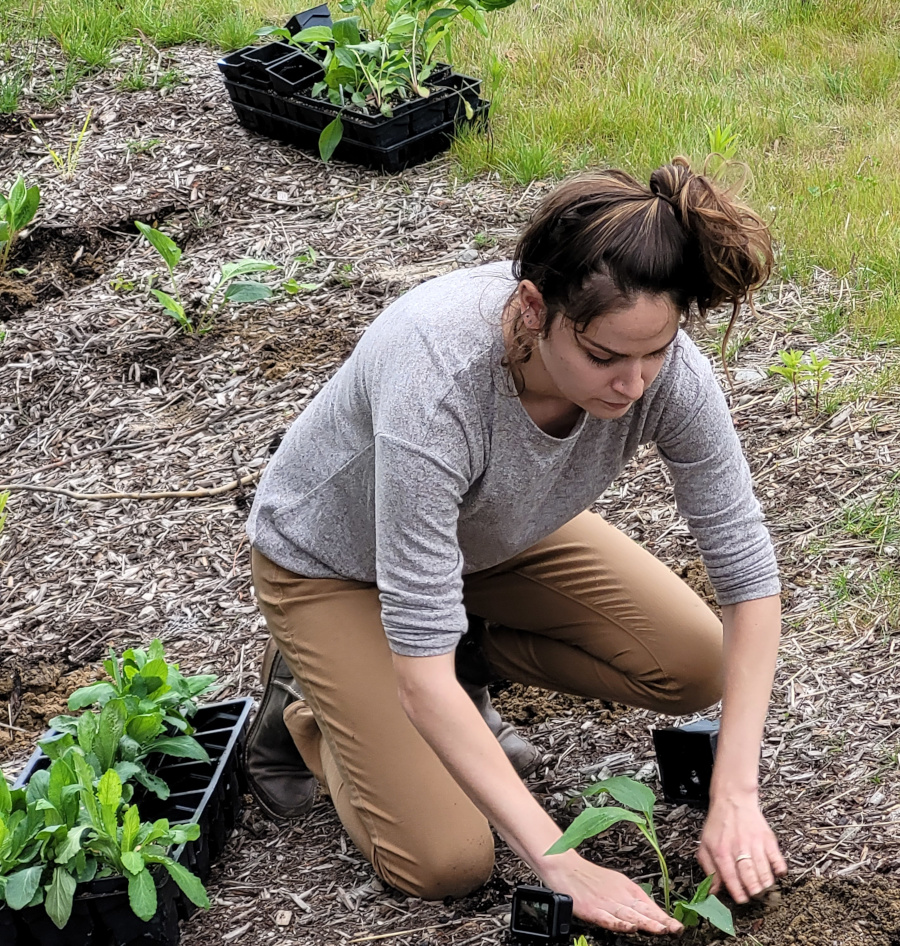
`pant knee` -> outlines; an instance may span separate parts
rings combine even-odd
[[[375,850],[373,866],[382,880],[404,893],[427,900],[441,900],[449,896],[455,898],[468,895],[488,881],[494,867],[494,844],[490,830],[485,822],[484,830],[462,841],[446,836],[436,839],[437,843],[422,845],[400,857],[396,851]]]

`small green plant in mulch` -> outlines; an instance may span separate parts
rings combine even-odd
[[[815,352],[806,352],[795,349],[787,349],[779,352],[779,363],[769,367],[769,373],[783,377],[792,385],[793,393],[794,414],[799,415],[799,397],[801,386],[807,380],[813,383],[815,412],[819,413],[822,387],[833,375],[827,370],[831,363],[830,359],[817,356]]]
[[[714,876],[709,876],[699,885],[690,898],[673,899],[673,892],[667,863],[658,837],[653,814],[656,798],[650,788],[626,776],[616,776],[593,784],[582,792],[580,798],[608,794],[624,807],[608,806],[596,807],[590,806],[580,813],[560,838],[546,853],[550,855],[561,853],[576,847],[584,841],[603,833],[614,825],[623,822],[634,824],[653,849],[661,868],[661,883],[666,911],[686,927],[697,926],[702,918],[729,935],[735,935],[731,911],[710,892]],[[648,884],[645,889],[649,896],[653,891]]]
[[[16,239],[34,218],[40,202],[40,193],[38,185],[26,186],[24,177],[20,174],[6,195],[0,193],[0,274],[6,269]]]
[[[185,333],[204,333],[211,328],[215,315],[229,304],[239,304],[269,299],[273,293],[270,287],[257,280],[241,280],[242,276],[274,270],[278,268],[276,264],[264,260],[246,259],[224,265],[206,304],[197,315],[189,314],[181,292],[175,269],[182,257],[182,251],[173,240],[161,231],[141,222],[136,222],[136,227],[156,251],[166,266],[171,286],[171,293],[155,288],[150,290],[166,311]]]
[[[215,684],[213,675],[184,676],[166,657],[160,640],[154,640],[148,649],[130,648],[119,657],[112,649],[103,666],[110,678],[76,690],[68,699],[69,710],[85,710],[78,716],[56,716],[50,723],[61,735],[40,742],[50,766],[34,771],[25,787],[11,790],[0,773],[0,902],[14,910],[43,905],[52,922],[62,930],[71,916],[77,885],[115,875],[126,877],[131,910],[144,921],[153,917],[157,909],[157,883],[154,873],[165,869],[194,904],[209,908],[209,901],[200,879],[168,855],[171,849],[200,837],[198,824],[171,825],[166,818],[144,822],[133,799],[135,781],[165,799],[170,787],[144,764],[152,753],[209,762],[205,749],[193,737],[189,720],[197,708],[196,698]]]

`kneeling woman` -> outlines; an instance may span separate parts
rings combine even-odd
[[[680,159],[652,173],[649,189],[621,171],[601,172],[568,181],[549,196],[520,240],[513,261],[453,272],[420,285],[389,306],[366,331],[352,355],[292,426],[261,481],[249,523],[254,586],[272,638],[264,662],[265,697],[248,743],[247,765],[256,795],[270,814],[294,817],[310,808],[316,778],[330,796],[347,832],[385,882],[425,899],[464,895],[488,880],[495,858],[490,824],[548,887],[573,896],[576,916],[611,929],[663,933],[681,929],[627,877],[570,853],[545,856],[561,832],[517,775],[534,766],[534,752],[493,711],[478,667],[505,679],[672,714],[692,713],[724,698],[719,750],[698,860],[741,902],[769,886],[786,867],[757,803],[757,764],[780,630],[779,584],[773,552],[730,415],[710,366],[682,329],[692,312],[744,301],[769,275],[773,258],[768,232],[756,215]],[[723,613],[723,625],[680,578],[589,509],[643,443],[654,442],[672,477],[676,501],[700,548]],[[472,620],[481,627],[459,648]]]

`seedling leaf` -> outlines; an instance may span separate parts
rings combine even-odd
[[[230,263],[223,265],[221,279],[222,282],[228,281],[238,276],[258,272],[272,271],[278,268],[277,264],[262,260],[244,259],[234,263]]]
[[[70,711],[77,711],[95,703],[104,704],[117,695],[115,688],[108,682],[100,682],[76,690],[70,695],[67,706]]]
[[[163,864],[184,893],[195,905],[205,908],[210,908],[210,903],[205,889],[200,879],[184,867],[170,858],[166,857],[153,858]]]
[[[210,761],[206,750],[191,736],[179,736],[159,739],[154,742],[152,746],[153,751],[162,753],[177,757],[193,759],[206,762]]]
[[[130,874],[128,880],[128,889],[129,901],[133,911],[139,918],[148,921],[155,915],[157,908],[157,895],[155,883],[149,871],[145,868],[136,874]]]
[[[45,901],[45,908],[48,915],[57,928],[62,929],[66,926],[71,915],[76,884],[76,880],[65,868],[57,867],[54,871],[52,882],[47,889]]]
[[[655,797],[652,790],[628,777],[622,776],[616,776],[601,781],[588,787],[582,794],[586,796],[607,792],[619,803],[637,811],[652,815],[655,802]]]
[[[170,271],[176,266],[182,255],[180,248],[164,233],[136,220],[135,225],[163,259]]]
[[[324,162],[328,162],[331,158],[343,135],[343,126],[340,117],[337,117],[323,129],[320,135],[318,144],[320,156]]]
[[[690,909],[706,919],[713,925],[727,934],[734,937],[735,931],[730,910],[718,900],[717,896],[711,895],[704,900],[697,902],[691,902]]]
[[[229,302],[238,303],[246,303],[270,298],[273,294],[271,289],[263,283],[252,281],[245,282],[236,282],[231,284],[226,291],[224,295],[224,299]]]
[[[14,910],[19,910],[29,905],[38,889],[43,868],[39,865],[19,870],[7,876],[6,881],[5,895],[8,906]]]
[[[601,833],[615,824],[624,821],[630,822],[643,826],[647,825],[645,819],[640,815],[622,808],[608,806],[601,808],[591,808],[581,812],[566,830],[560,839],[549,848],[546,854],[558,854],[574,848],[586,839]]]

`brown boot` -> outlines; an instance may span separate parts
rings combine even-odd
[[[316,780],[303,761],[284,722],[283,715],[288,706],[304,697],[274,642],[270,637],[264,653],[261,674],[264,691],[260,705],[247,737],[244,753],[245,770],[251,792],[265,813],[274,819],[289,819],[303,817],[313,805],[316,793]]]
[[[460,684],[470,697],[503,749],[507,757],[519,775],[524,778],[536,769],[541,759],[541,752],[529,742],[521,737],[510,723],[504,721],[492,704],[487,684],[495,678],[481,648],[480,637],[483,630],[483,620],[469,615],[469,630],[462,638],[457,648],[455,658],[456,674]]]

